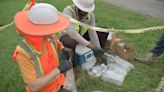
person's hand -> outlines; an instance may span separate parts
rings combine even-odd
[[[63,73],[72,68],[73,65],[71,64],[73,63],[67,60],[66,60],[57,68],[59,69],[61,73]]]
[[[95,56],[100,58],[100,61],[106,65],[107,65],[107,55],[106,57],[105,52],[102,48],[94,47],[92,49],[94,53]]]
[[[67,57],[67,59],[71,58],[69,59],[73,60],[73,57],[74,53],[72,49],[65,47],[62,49],[63,54]]]
[[[106,66],[107,64],[107,55],[103,54],[101,55],[100,56],[101,62],[105,64]]]
[[[93,51],[95,56],[100,56],[98,55],[104,54],[104,50],[101,48],[97,47],[93,47],[92,49]]]

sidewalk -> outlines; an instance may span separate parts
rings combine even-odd
[[[103,1],[108,2],[114,5],[125,8],[126,9],[135,10],[133,11],[141,12],[142,14],[151,16],[164,20],[164,2],[157,0],[105,0]]]

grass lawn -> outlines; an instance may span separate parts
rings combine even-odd
[[[164,55],[163,55],[158,59],[158,63],[156,63],[152,65],[147,65],[141,64],[135,61],[130,61],[135,65],[135,69],[129,72],[128,76],[125,79],[123,86],[119,87],[114,85],[110,83],[104,82],[99,79],[93,78],[89,76],[84,73],[81,74],[83,78],[83,82],[80,82],[80,86],[78,86],[79,92],[90,92],[96,90],[100,90],[106,92],[153,92],[153,91],[157,86],[160,80],[164,73]],[[1,32],[0,33],[0,92],[24,92],[25,87],[22,85],[24,85],[21,74],[20,73],[19,68],[15,62],[13,62],[12,57],[13,52],[16,46],[21,39],[21,37],[16,34],[14,25],[9,28]],[[108,4],[99,0],[96,0],[96,8],[95,13],[97,26],[106,27],[106,28],[113,27],[118,29],[141,28],[164,25],[164,21],[150,17],[151,16],[144,16],[137,13],[116,7],[110,4]],[[162,33],[163,32],[149,32],[151,33],[135,34],[119,34],[120,37],[122,37],[131,43],[135,46],[135,51],[136,53],[145,54],[149,49],[155,45],[155,43],[159,38]],[[16,12],[22,9],[25,4],[27,0],[1,0],[0,6],[0,22],[4,24],[6,24],[12,21],[14,16]],[[47,2],[55,5],[61,12],[65,6],[72,4],[71,0],[38,0],[38,2]]]

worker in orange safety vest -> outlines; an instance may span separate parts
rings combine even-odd
[[[26,87],[27,92],[71,92],[67,90],[63,88],[63,87],[65,80],[64,73],[68,70],[72,68],[72,64],[70,60],[64,60],[60,65],[59,62],[58,53],[67,51],[70,52],[69,49],[64,48],[64,47],[59,41],[56,36],[56,33],[61,31],[68,27],[69,25],[69,21],[66,17],[58,15],[57,13],[57,9],[53,6],[49,4],[45,3],[38,3],[31,7],[30,10],[21,11],[16,14],[14,20],[16,26],[17,32],[18,32],[23,36],[23,40],[18,44],[13,55],[14,62],[15,61],[16,61],[20,68],[21,73],[23,77]]]

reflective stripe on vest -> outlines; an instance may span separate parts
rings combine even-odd
[[[39,56],[41,56],[39,54],[34,51],[32,47],[28,46],[30,45],[24,40],[26,39],[23,40],[19,43],[18,48],[19,49],[24,53],[28,55],[28,57],[32,60],[36,67],[37,77],[41,77],[44,73],[42,67]],[[53,37],[50,37],[50,42],[51,46],[53,49],[56,55],[58,56],[57,52],[56,51],[56,45],[55,41]]]
[[[56,55],[58,60],[59,60],[59,57],[56,51],[57,51],[56,47],[56,43],[54,39],[55,38],[51,36],[49,39],[50,39],[50,42],[51,46],[53,49]]]
[[[83,36],[88,30],[89,29],[83,26],[81,26],[77,23],[74,23],[74,27],[77,32],[81,35]],[[68,10],[69,8],[73,15],[73,18],[78,19],[78,17],[76,13],[75,6],[76,5],[70,5],[72,6],[67,6]],[[91,13],[88,13],[88,23],[91,23]]]

